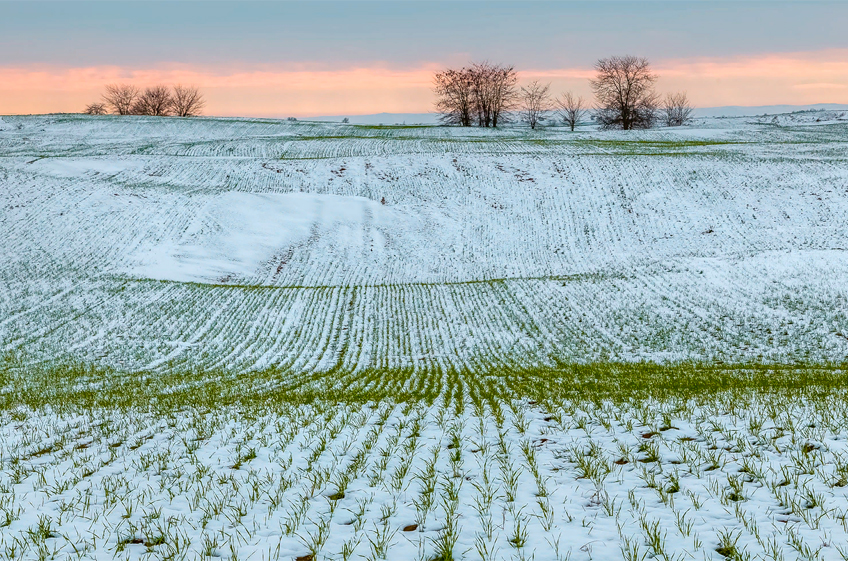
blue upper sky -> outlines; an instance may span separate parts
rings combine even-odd
[[[586,65],[608,53],[635,52],[654,58],[711,57],[848,48],[848,2],[781,1],[575,2],[534,1],[366,2],[343,1],[271,2],[194,1],[161,3],[154,1],[77,2],[67,1],[0,2],[0,55],[3,65],[37,63],[72,65],[142,65],[160,61],[209,64],[241,61],[254,63],[307,62],[337,67],[380,61],[395,65],[470,58],[488,58],[536,68],[556,68]]]

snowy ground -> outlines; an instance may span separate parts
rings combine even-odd
[[[79,360],[126,368],[193,367],[245,370],[273,367],[303,372],[333,368],[458,368],[488,362],[525,365],[606,360],[843,361],[848,355],[848,238],[847,124],[837,121],[785,127],[727,119],[704,120],[698,128],[633,133],[486,131],[425,127],[391,128],[258,121],[47,117],[4,117],[0,129],[0,255],[0,347],[32,360]]]
[[[0,559],[308,559],[629,559],[848,559],[848,418],[841,367],[848,357],[848,126],[836,112],[791,117],[700,120],[696,127],[628,133],[380,127],[251,120],[49,116],[0,119]]]
[[[0,554],[5,559],[448,559],[625,560],[660,559],[785,559],[836,560],[848,557],[848,409],[842,394],[806,403],[760,396],[620,404],[559,400],[555,406],[516,402],[457,413],[442,402],[359,405],[316,403],[275,408],[255,416],[233,407],[181,411],[166,415],[107,410],[71,415],[19,410],[3,413],[0,433],[3,467],[0,483]]]

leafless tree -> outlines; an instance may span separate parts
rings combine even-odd
[[[690,104],[686,92],[679,92],[674,94],[668,94],[664,100],[662,110],[666,126],[673,127],[688,124],[692,118],[693,108]]]
[[[632,56],[614,56],[609,58],[601,59],[595,64],[596,78],[590,81],[597,100],[596,117],[602,127],[607,129],[616,128],[627,130],[653,127],[656,120],[658,97],[652,88],[657,77],[651,70],[648,59]]]
[[[563,93],[556,101],[558,108],[558,114],[564,123],[569,126],[571,131],[574,131],[576,126],[585,116],[587,109],[585,102],[582,97],[574,95],[571,91]]]
[[[88,115],[107,115],[107,109],[105,103],[94,102],[86,106],[84,113]]]
[[[538,81],[534,81],[525,87],[521,87],[521,118],[525,122],[534,130],[538,125],[545,120],[547,112],[551,110],[550,84],[542,85]]]
[[[497,127],[500,122],[502,124],[508,122],[508,112],[516,107],[518,99],[518,90],[517,86],[518,78],[516,70],[511,66],[494,66],[493,69],[491,79],[492,86],[491,105],[492,127]]]
[[[435,92],[437,97],[436,108],[440,114],[439,119],[443,124],[453,124],[463,126],[470,126],[472,122],[473,102],[473,85],[470,71],[467,67],[457,70],[451,69],[435,74]]]
[[[172,108],[173,114],[179,117],[191,117],[200,115],[201,112],[206,103],[204,98],[197,87],[193,86],[174,85],[173,89],[172,100]]]
[[[481,62],[458,70],[451,69],[435,74],[435,91],[437,98],[436,107],[442,123],[469,126],[474,123],[482,127],[495,127],[506,120],[508,112],[515,108],[518,97],[517,74],[513,67]]]
[[[491,126],[492,120],[492,98],[493,96],[492,75],[494,71],[492,66],[485,62],[483,63],[474,63],[468,71],[472,86],[473,110],[478,127],[487,127]]]
[[[106,92],[103,96],[104,105],[109,108],[115,113],[119,115],[129,115],[139,95],[139,90],[134,86],[126,84],[110,84],[106,86]]]
[[[146,88],[138,97],[132,108],[132,114],[139,115],[162,116],[171,114],[173,106],[173,98],[169,89],[163,85],[154,86]]]
[[[517,73],[513,66],[497,65],[486,62],[472,64],[470,71],[473,87],[473,93],[474,105],[478,126],[485,127],[495,127],[506,122],[509,111],[515,108],[518,100]]]

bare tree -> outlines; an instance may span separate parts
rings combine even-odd
[[[652,88],[658,76],[653,74],[647,59],[633,56],[615,56],[605,59],[601,59],[595,64],[596,78],[590,81],[597,100],[596,117],[603,129],[619,128],[626,130],[652,127],[655,123],[658,104],[658,97]]]
[[[126,84],[110,84],[106,86],[106,92],[103,96],[104,105],[109,108],[115,113],[119,115],[126,115],[130,114],[139,94],[139,90],[134,86]]]
[[[454,124],[462,126],[471,126],[473,106],[472,107],[473,89],[470,69],[463,68],[459,70],[448,69],[435,75],[435,92],[437,96],[436,109],[440,113],[439,120],[444,124]]]
[[[517,73],[512,66],[494,65],[483,61],[458,70],[451,69],[435,74],[435,91],[437,98],[436,107],[442,123],[469,126],[475,122],[480,127],[495,127],[506,120],[507,112],[514,108],[517,100]]]
[[[521,114],[522,120],[528,124],[533,130],[539,124],[545,120],[546,114],[551,109],[551,100],[549,92],[550,88],[550,84],[542,85],[537,81],[533,81],[527,86],[521,88],[521,95],[522,99],[521,110]]]
[[[103,103],[94,102],[86,106],[84,113],[88,115],[107,115],[107,110],[106,105]]]
[[[201,112],[206,103],[204,98],[197,87],[193,86],[174,85],[173,89],[172,100],[172,108],[173,114],[179,117],[191,117],[200,115]]]
[[[482,127],[497,127],[499,123],[507,122],[507,113],[515,107],[518,100],[517,73],[513,66],[497,65],[486,62],[471,64],[470,73],[473,86],[474,104],[478,125]]]
[[[468,70],[472,86],[473,106],[473,110],[478,127],[487,127],[491,126],[492,120],[492,95],[491,76],[494,72],[493,67],[486,62],[481,63],[474,63]]]
[[[674,94],[668,94],[664,100],[662,110],[666,126],[673,127],[688,124],[692,118],[693,108],[690,104],[686,92],[679,92]]]
[[[492,127],[497,127],[499,123],[504,123],[508,122],[508,112],[516,107],[518,99],[518,93],[517,84],[518,80],[517,73],[513,66],[494,66],[491,77],[491,107]]]
[[[139,115],[162,116],[171,114],[173,106],[173,98],[169,89],[166,86],[160,85],[146,88],[138,97],[132,108],[132,114]]]
[[[558,108],[558,114],[565,124],[569,126],[571,131],[574,131],[576,126],[585,116],[587,108],[582,97],[574,95],[571,91],[563,93],[556,101]]]

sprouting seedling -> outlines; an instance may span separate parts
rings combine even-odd
[[[516,467],[515,463],[504,459],[500,461],[501,467],[501,475],[503,483],[503,487],[507,502],[514,502],[517,496],[519,480],[521,473],[520,467]]]
[[[387,523],[379,527],[375,526],[374,537],[366,536],[371,546],[372,556],[376,559],[386,559],[387,553],[391,543],[397,531],[396,529],[391,529]]]
[[[676,511],[675,514],[676,522],[678,530],[683,537],[688,537],[691,535],[693,528],[695,522],[691,519],[687,519],[686,515],[687,515],[689,511],[688,509],[685,511]]]
[[[648,555],[647,551],[642,552],[638,540],[630,536],[621,536],[621,540],[619,546],[623,561],[644,561]]]
[[[361,541],[361,536],[357,535],[343,543],[341,551],[342,561],[349,561],[351,558],[356,548]]]
[[[527,521],[526,517],[522,514],[522,509],[517,510],[512,513],[514,521],[513,530],[507,539],[510,545],[518,549],[522,548],[526,545],[528,537]]]
[[[320,519],[315,530],[316,531],[308,531],[305,538],[299,536],[313,558],[317,558],[321,550],[328,539],[330,530],[329,524],[329,520]]]
[[[459,537],[459,528],[455,518],[448,516],[445,527],[432,539],[435,555],[431,560],[446,561],[453,561],[454,557],[454,550]]]
[[[666,531],[661,530],[659,521],[649,522],[643,518],[640,522],[645,537],[646,543],[654,555],[662,557],[665,556]]]
[[[490,561],[497,558],[496,556],[498,549],[497,545],[492,542],[491,537],[484,534],[478,534],[475,538],[475,548],[482,561]]]
[[[546,498],[537,498],[537,504],[539,508],[539,514],[536,515],[545,531],[550,532],[554,526],[555,520],[554,511],[548,499]]]
[[[743,558],[741,553],[737,547],[738,542],[741,536],[741,533],[728,530],[722,530],[718,532],[718,546],[715,551],[724,557],[735,561]]]

